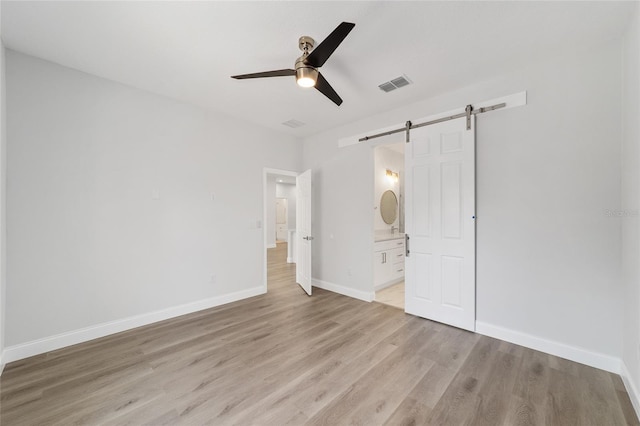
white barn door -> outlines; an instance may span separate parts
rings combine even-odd
[[[406,187],[405,212],[409,254],[406,258],[405,295],[405,311],[409,313],[471,331],[475,329],[475,121],[472,115],[470,131],[466,127],[466,117],[410,130],[410,141],[405,148],[405,175]]]

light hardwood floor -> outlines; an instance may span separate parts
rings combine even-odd
[[[286,264],[286,245],[280,244],[269,252],[269,294],[173,319],[9,364],[0,379],[1,425],[95,424],[132,425],[144,424],[161,425],[231,424],[244,425],[425,424],[524,425],[610,425],[639,424],[619,376],[528,349],[404,314],[401,310],[380,304],[363,302],[318,289],[308,298],[294,282],[295,266]]]

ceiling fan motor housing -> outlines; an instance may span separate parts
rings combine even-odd
[[[314,85],[318,77],[318,72],[316,68],[306,64],[306,59],[315,44],[314,39],[308,36],[303,36],[299,38],[299,48],[303,51],[303,55],[297,59],[295,63],[296,77],[297,82],[310,82],[302,85],[306,87],[311,87],[311,80]]]
[[[303,55],[297,59],[295,64],[296,76],[296,80],[305,79],[312,79],[314,82],[317,81],[318,72],[316,68],[310,66],[305,63],[306,55]]]

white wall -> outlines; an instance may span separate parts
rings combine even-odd
[[[5,345],[5,326],[6,304],[6,105],[5,64],[5,49],[1,39],[0,42],[0,375],[4,367],[3,353]]]
[[[287,199],[287,225],[289,230],[296,229],[296,184],[276,183],[276,198],[283,198]]]
[[[613,368],[621,354],[622,290],[620,283],[620,253],[621,233],[619,221],[603,213],[620,205],[621,45],[616,41],[584,51],[571,51],[490,80],[379,115],[305,139],[304,146],[304,168],[312,167],[318,188],[314,200],[314,248],[323,261],[314,261],[313,276],[345,288],[367,291],[372,281],[370,247],[372,223],[370,211],[372,178],[370,147],[365,144],[337,148],[338,139],[462,107],[467,104],[528,90],[528,104],[523,107],[483,114],[477,121],[477,317],[485,330],[498,331],[511,340],[548,343],[555,349],[570,348],[571,354],[607,368]],[[386,140],[401,141],[405,135],[400,134]]]
[[[387,148],[383,146],[377,146],[374,150],[374,172],[373,176],[374,184],[374,198],[373,211],[374,231],[390,231],[391,225],[399,229],[400,221],[400,204],[402,200],[401,183],[400,177],[404,175],[404,156],[398,152]],[[383,193],[388,190],[392,190],[395,193],[398,200],[398,216],[392,225],[384,222],[380,213],[380,200]],[[386,177],[386,169],[399,173],[399,178],[397,182],[391,180]]]
[[[372,296],[373,280],[372,252],[373,248],[373,218],[370,207],[374,205],[373,194],[373,150],[364,146],[349,146],[338,150],[336,142],[338,137],[353,134],[347,127],[344,131],[336,130],[324,133],[305,139],[303,152],[305,169],[313,169],[312,230],[314,236],[312,264],[312,278],[323,283],[336,292],[337,287],[347,289],[350,295],[355,297],[359,294],[365,299],[370,300]]]
[[[7,102],[8,177],[7,197],[8,255],[6,343],[10,347],[89,327],[201,301],[229,300],[228,295],[244,295],[263,290],[262,268],[246,266],[262,264],[264,251],[263,230],[257,228],[263,217],[263,167],[300,170],[301,150],[298,140],[224,116],[210,114],[198,108],[11,51],[7,52]]]
[[[636,6],[636,12],[632,17],[625,37],[623,71],[623,136],[622,159],[622,201],[620,210],[622,215],[619,219],[622,229],[622,276],[624,287],[623,355],[623,376],[637,412],[640,417],[640,220],[640,120],[640,109],[639,105],[640,95],[640,7]]]

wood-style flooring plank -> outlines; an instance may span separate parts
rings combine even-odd
[[[266,294],[135,329],[8,364],[0,380],[0,424],[5,425],[320,425],[462,425],[640,425],[619,376],[536,351],[405,314],[402,310],[377,303],[368,303],[316,288],[309,298],[295,282],[295,265],[286,263],[286,244],[279,244],[268,252],[268,290]]]

